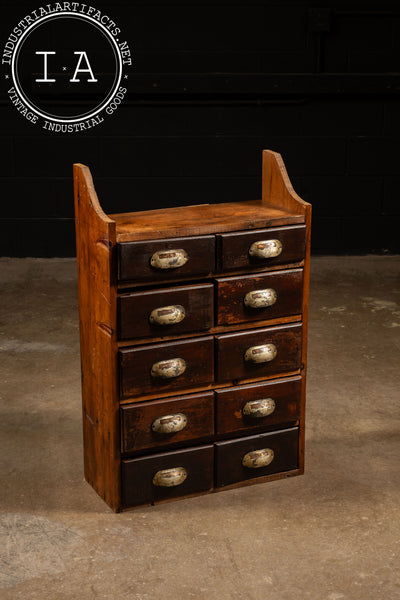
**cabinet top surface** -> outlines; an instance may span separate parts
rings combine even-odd
[[[252,201],[175,207],[163,209],[126,213],[112,214],[108,216],[116,223],[116,237],[118,243],[138,240],[157,239],[169,237],[180,237],[190,235],[202,235],[223,232],[305,223],[305,214],[296,214],[280,208],[259,201]]]

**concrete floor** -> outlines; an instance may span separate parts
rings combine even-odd
[[[2,379],[1,394],[1,551],[0,582],[2,600],[176,599],[245,600],[391,600],[400,599],[400,392],[400,257],[320,257],[312,260],[306,475],[299,477],[142,509],[115,515],[83,480],[80,397],[80,372],[75,261],[67,259],[5,259],[0,262],[1,300],[0,342]]]

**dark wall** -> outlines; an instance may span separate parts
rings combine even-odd
[[[107,213],[188,204],[253,199],[261,196],[261,150],[268,147],[281,153],[297,193],[313,204],[313,253],[376,252],[400,252],[400,203],[398,199],[400,131],[399,95],[400,91],[400,6],[385,2],[293,2],[243,1],[197,2],[185,0],[166,3],[144,1],[138,2],[94,2],[95,7],[105,8],[119,21],[134,52],[134,65],[129,79],[127,99],[115,115],[87,133],[78,135],[50,134],[29,124],[12,106],[3,91],[0,106],[0,180],[2,192],[0,254],[10,256],[69,256],[74,254],[72,162],[82,162],[90,166],[100,200]],[[25,11],[41,5],[35,2],[3,3],[2,42]]]

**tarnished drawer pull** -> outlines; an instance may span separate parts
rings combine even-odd
[[[188,260],[188,255],[184,249],[173,249],[169,250],[164,250],[155,252],[152,256],[150,260],[150,264],[153,268],[160,269],[173,269],[178,268],[184,265]]]
[[[274,457],[274,451],[268,447],[264,449],[256,450],[245,454],[242,460],[242,466],[249,468],[259,468],[267,466],[273,461]]]
[[[173,415],[165,415],[154,420],[151,427],[152,430],[157,433],[169,434],[178,432],[182,430],[186,427],[188,421],[186,415],[182,413],[178,413]]]
[[[249,249],[249,256],[264,259],[276,257],[280,255],[282,251],[283,247],[281,242],[275,238],[271,240],[265,240],[257,241],[252,244]]]
[[[243,407],[242,411],[243,415],[253,418],[262,418],[268,416],[274,412],[276,407],[275,401],[271,398],[265,398],[267,399],[262,399],[250,401],[246,403]]]
[[[157,362],[152,365],[151,372],[151,376],[157,378],[167,379],[171,378],[175,378],[179,376],[185,372],[186,368],[186,363],[184,359],[180,358],[176,358],[174,359],[170,359]]]
[[[149,316],[149,320],[151,324],[162,325],[172,325],[180,323],[184,319],[186,315],[184,307],[181,305],[172,305],[158,308],[153,310]]]
[[[163,470],[158,471],[154,476],[152,481],[153,485],[161,487],[173,487],[181,485],[185,481],[187,477],[187,470],[183,467],[174,467],[174,468]]]
[[[277,349],[275,345],[271,343],[258,346],[254,346],[247,349],[244,356],[244,360],[247,362],[258,363],[263,363],[271,361],[277,356]]]
[[[245,306],[252,308],[262,308],[272,306],[277,300],[277,293],[273,288],[268,288],[263,290],[258,290],[252,291],[246,294],[244,298],[244,302]]]

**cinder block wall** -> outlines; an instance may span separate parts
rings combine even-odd
[[[129,78],[127,99],[115,114],[87,133],[76,135],[49,134],[27,123],[9,103],[4,85],[0,105],[0,181],[2,193],[0,220],[0,254],[7,256],[70,256],[74,254],[72,162],[83,162],[91,167],[100,199],[106,211],[113,212],[192,204],[257,199],[261,192],[261,150],[267,147],[282,153],[296,191],[313,205],[313,253],[400,252],[400,204],[398,200],[400,125],[399,95],[400,85],[400,7],[386,2],[292,2],[242,1],[198,2],[188,0],[162,4],[143,0],[139,2],[96,2],[96,6],[107,8],[121,24],[134,53],[134,65]],[[2,40],[24,11],[37,7],[31,2],[7,4],[7,18],[1,21]]]

